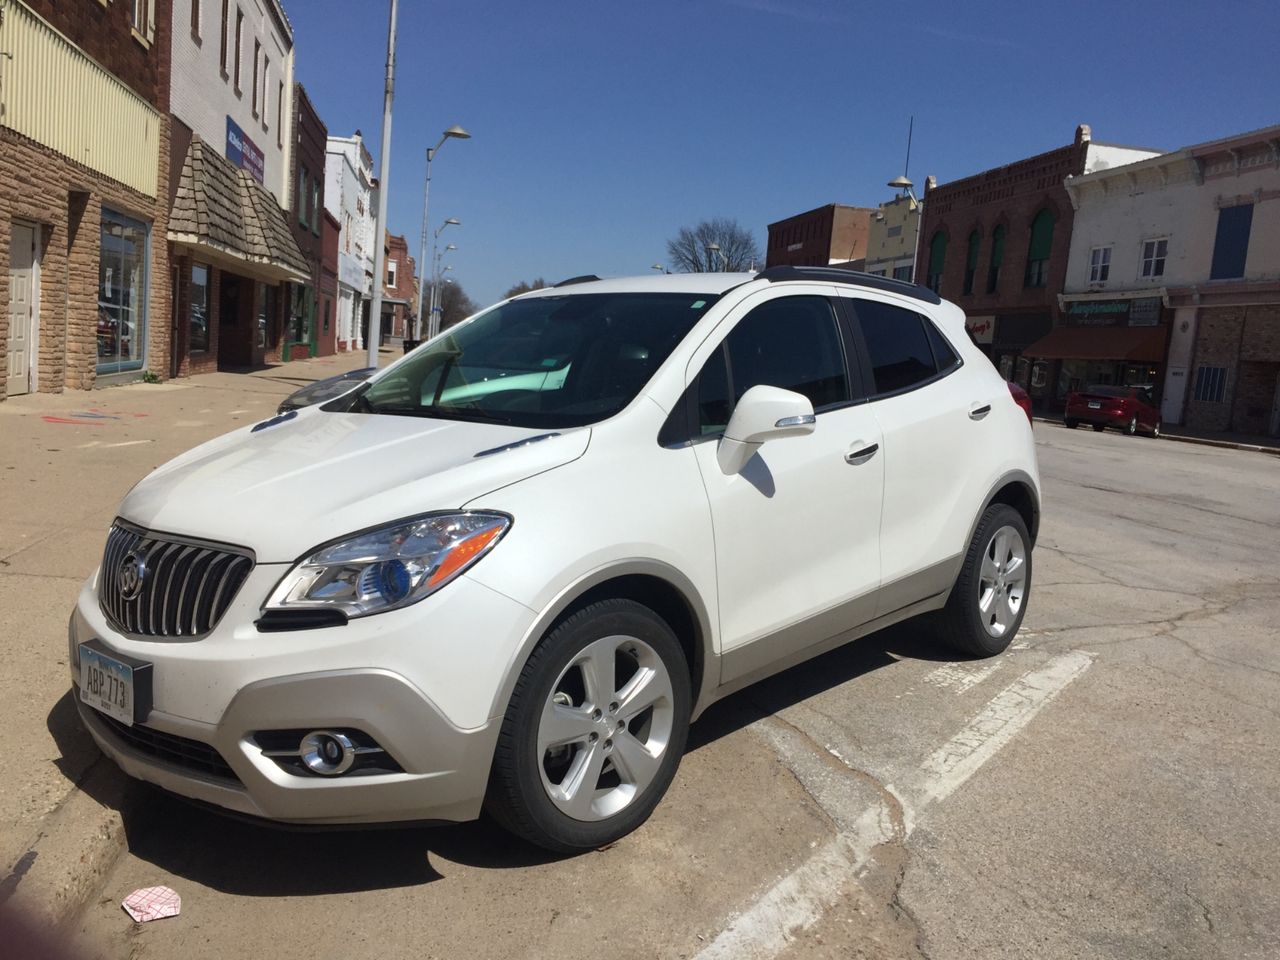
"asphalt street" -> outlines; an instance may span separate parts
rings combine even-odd
[[[1275,643],[1280,615],[1280,457],[1036,424],[1045,500],[1029,613],[1013,649],[991,661],[958,660],[912,622],[814,660],[719,703],[699,722],[671,793],[647,826],[609,849],[570,859],[553,859],[485,824],[389,831],[292,833],[235,822],[156,793],[125,821],[127,848],[78,922],[73,956],[87,958],[260,956],[321,958],[610,956],[678,958],[1274,957],[1280,940],[1280,662]],[[154,884],[171,885],[184,899],[180,917],[137,926],[119,908],[129,891]],[[65,755],[93,749],[65,731],[56,740]]]

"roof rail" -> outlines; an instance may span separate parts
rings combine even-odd
[[[593,274],[577,276],[566,279],[552,285],[554,288],[558,288],[583,283],[599,281],[601,278]]]
[[[846,283],[903,295],[936,305],[942,302],[938,294],[924,286],[904,281],[862,272],[833,267],[789,266],[768,267],[755,277],[771,282],[794,280],[819,280]]]

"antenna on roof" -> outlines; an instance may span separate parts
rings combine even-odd
[[[904,178],[908,178],[909,174],[909,164],[912,140],[914,116],[911,114],[909,122],[909,130],[906,154],[906,160],[904,166]]]

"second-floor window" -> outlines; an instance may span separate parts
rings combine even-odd
[[[980,233],[976,228],[969,235],[963,291],[964,295],[971,295],[974,290],[974,284],[979,255]]]
[[[387,286],[394,289],[397,285],[397,262],[393,260],[388,262],[387,267]]]
[[[283,81],[278,81],[277,111],[276,123],[277,135],[277,143],[279,147],[283,148],[283,139],[284,131],[282,115],[284,100],[284,85]]]
[[[240,94],[241,88],[241,74],[243,27],[244,16],[242,11],[237,8],[236,17],[234,43],[234,62],[233,79],[235,91]]]
[[[1005,231],[1004,226],[1000,225],[993,229],[991,257],[986,288],[988,294],[995,293],[998,289],[1004,246]]]
[[[262,86],[261,90],[262,100],[261,111],[263,130],[269,129],[268,117],[269,89],[269,58],[264,55],[263,59],[262,80]]]
[[[1050,256],[1052,249],[1054,222],[1054,215],[1049,209],[1042,209],[1032,221],[1028,252],[1028,258],[1023,287],[1032,288],[1041,288],[1047,286]]]
[[[1089,283],[1104,283],[1108,281],[1112,247],[1107,245],[1100,247],[1093,247],[1090,252],[1090,270]]]
[[[1252,222],[1253,204],[1244,204],[1220,209],[1210,274],[1211,280],[1244,278]]]
[[[929,266],[927,275],[929,288],[935,292],[939,291],[940,284],[944,266],[947,243],[947,235],[941,231],[937,231],[930,242]]]
[[[1143,242],[1141,269],[1141,277],[1146,278],[1162,277],[1164,273],[1168,244],[1167,238],[1147,240]]]
[[[190,26],[193,37],[197,39],[201,38],[201,24],[202,0],[192,0],[191,5],[191,22]]]
[[[149,18],[149,8],[150,0],[132,0],[130,8],[130,19],[133,29],[138,33],[144,36],[148,36]]]
[[[251,95],[251,104],[252,114],[256,119],[259,115],[259,69],[261,58],[261,46],[259,41],[255,38],[254,43],[253,76]]]
[[[311,228],[313,233],[318,236],[320,232],[320,210],[322,205],[321,184],[318,178],[312,180],[311,215]]]
[[[229,7],[229,0],[222,0],[222,12],[220,42],[220,63],[222,73],[225,79],[227,73],[228,49]]]

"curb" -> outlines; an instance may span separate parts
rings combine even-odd
[[[0,883],[0,910],[17,914],[32,929],[58,933],[74,920],[100,890],[108,872],[113,868],[126,844],[125,815],[132,816],[143,804],[139,792],[131,789],[130,780],[105,756],[98,758],[59,806],[44,818],[29,845]]]
[[[1280,456],[1280,447],[1206,438],[1179,435],[1162,432],[1158,439],[1163,440],[1255,452],[1276,456]],[[1036,416],[1033,420],[1040,423],[1059,426],[1063,426],[1063,422],[1059,419]]]

